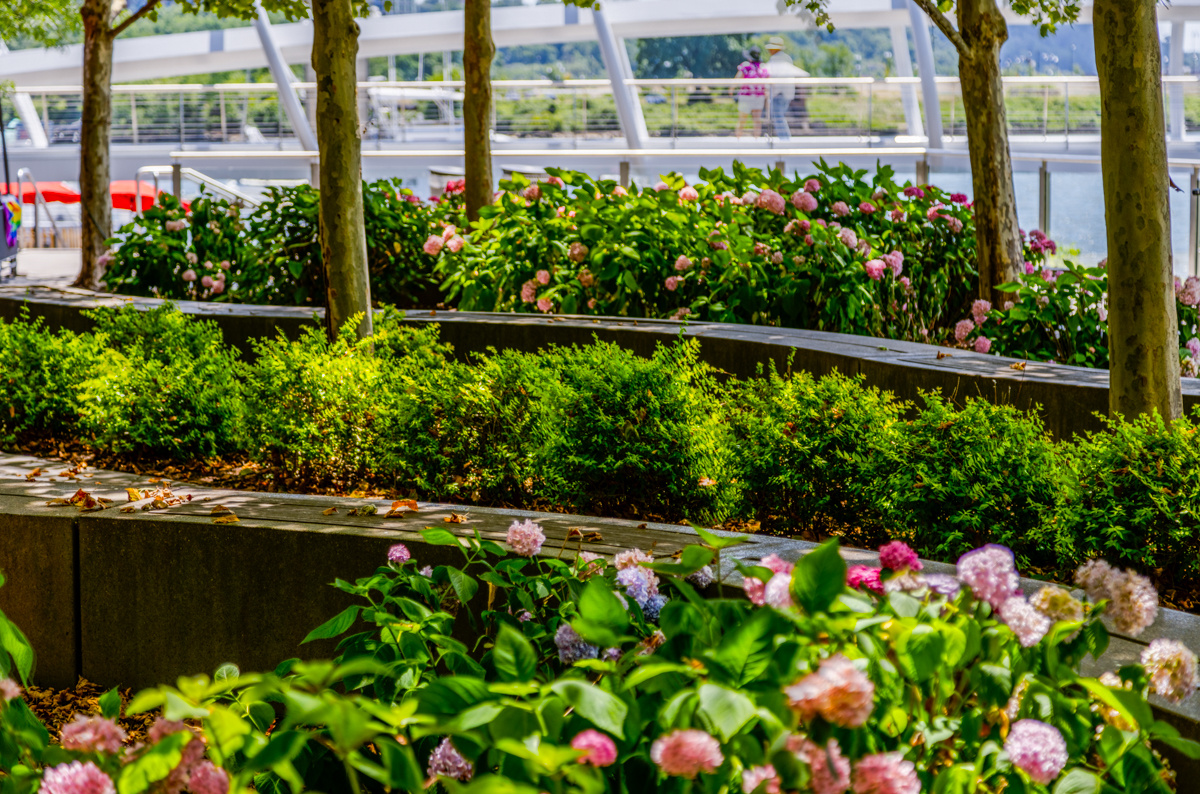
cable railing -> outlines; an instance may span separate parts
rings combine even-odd
[[[638,98],[650,138],[675,142],[692,138],[774,137],[765,106],[760,129],[739,113],[739,95],[756,83],[762,91],[783,83],[794,90],[785,114],[792,138],[854,137],[866,140],[909,136],[920,94],[918,78],[772,78],[753,82],[731,78],[639,79],[626,81]],[[213,85],[186,84],[114,85],[112,140],[118,144],[225,144],[281,146],[296,139],[289,120],[279,104],[275,83],[233,83]],[[493,128],[500,139],[566,139],[576,141],[616,139],[622,136],[610,80],[498,80],[493,83]],[[367,141],[410,143],[453,140],[461,135],[462,81],[367,81],[359,84]],[[1060,142],[1099,134],[1099,91],[1096,77],[1073,76],[1016,76],[1004,78],[1004,94],[1011,135]],[[78,85],[18,88],[31,96],[51,144],[78,143],[82,92]],[[1200,76],[1164,76],[1168,124],[1182,133],[1200,131]],[[951,139],[967,135],[964,109],[957,77],[940,77],[936,79],[943,130]],[[305,104],[315,100],[314,83],[295,84]]]

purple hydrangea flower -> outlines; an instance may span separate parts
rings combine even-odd
[[[563,664],[570,665],[580,660],[587,659],[596,659],[599,655],[599,648],[583,640],[577,632],[567,623],[562,623],[555,633],[555,644],[558,650],[559,659]]]
[[[669,600],[666,596],[660,593],[650,597],[642,607],[645,618],[650,621],[657,622],[662,609]]]
[[[462,781],[469,780],[473,774],[473,764],[464,758],[452,745],[451,740],[447,737],[437,746],[430,756],[428,764],[428,773],[430,777],[442,776]]]
[[[411,554],[408,548],[404,544],[398,543],[393,545],[389,548],[387,556],[389,563],[401,564],[411,559]]]
[[[970,588],[977,599],[988,602],[997,611],[1003,603],[1013,596],[1020,594],[1019,577],[1015,568],[1015,559],[1011,550],[1004,546],[996,544],[988,544],[961,556],[957,563],[957,574],[959,579]]]
[[[618,584],[622,585],[625,589],[626,594],[644,608],[650,598],[658,594],[658,577],[650,570],[640,566],[634,566],[619,571],[616,578]]]
[[[705,566],[685,577],[685,581],[700,589],[706,588],[714,582],[715,578],[711,566]]]
[[[540,525],[530,520],[522,522],[514,521],[508,530],[507,537],[507,542],[516,554],[527,557],[533,557],[539,553],[545,540],[545,535]]]
[[[1069,759],[1066,743],[1058,729],[1046,723],[1031,719],[1022,719],[1012,725],[1004,746],[1014,766],[1026,772],[1033,781],[1046,786],[1061,773]]]

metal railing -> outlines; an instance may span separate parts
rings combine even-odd
[[[161,165],[141,166],[136,173],[136,189],[138,194],[134,206],[140,208],[142,195],[142,176],[149,175],[153,180],[153,196],[157,196],[160,191],[159,176],[169,174],[172,178],[172,194],[178,197],[182,197],[182,179],[187,178],[230,200],[241,202],[243,206],[255,207],[261,204],[260,200],[225,184],[195,169],[176,163],[171,165]]]
[[[17,171],[18,185],[18,193],[23,199],[24,191],[24,186],[27,182],[31,187],[34,195],[33,211],[32,248],[41,247],[40,216],[43,211],[50,223],[53,238],[59,248],[64,247],[63,237],[39,187],[29,168],[23,167]]]
[[[296,137],[278,99],[275,83],[123,85],[113,87],[113,142],[120,144],[282,144]],[[794,85],[795,95],[786,113],[794,137],[855,137],[867,140],[909,134],[905,102],[917,102],[919,78],[774,78],[757,83]],[[493,127],[498,135],[516,138],[554,138],[580,141],[618,138],[621,133],[609,80],[494,80]],[[650,137],[678,141],[692,138],[736,136],[739,127],[738,94],[747,80],[697,79],[639,79],[627,81],[638,97]],[[462,83],[458,81],[366,82],[358,84],[365,107],[368,141],[422,142],[447,141],[461,133]],[[1099,134],[1099,94],[1097,78],[1084,76],[1004,77],[1005,102],[1011,134],[1061,142]],[[16,89],[30,94],[52,144],[78,141],[81,95],[79,86],[39,86]],[[1200,76],[1164,76],[1164,93],[1173,100],[1166,103],[1170,123],[1184,133],[1200,131]],[[940,76],[936,81],[943,127],[948,137],[966,136],[966,126],[958,78]],[[315,100],[314,83],[297,83],[303,102]],[[772,131],[765,123],[760,135],[769,139]]]

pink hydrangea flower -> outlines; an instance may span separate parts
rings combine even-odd
[[[973,321],[969,319],[965,319],[958,322],[955,326],[954,335],[957,342],[964,342],[967,338],[975,329],[975,325]]]
[[[799,210],[806,213],[811,212],[817,208],[818,202],[815,196],[810,192],[803,190],[799,190],[792,195],[791,200],[794,207]]]
[[[678,191],[679,198],[683,201],[696,201],[699,197],[698,192],[693,186],[685,186]]]
[[[546,183],[560,188],[564,187],[564,182],[560,177],[556,176],[550,176],[546,180],[545,179]]]
[[[195,270],[189,268],[182,273],[181,277],[184,281],[189,283],[197,281],[197,274]]]
[[[954,193],[950,195],[950,200],[952,203],[965,204],[968,202],[968,198],[966,194],[960,193]]]
[[[408,548],[403,544],[398,543],[391,546],[388,551],[387,558],[390,563],[401,563],[406,562],[411,559],[411,554]]]
[[[692,729],[674,731],[655,740],[650,751],[651,760],[667,775],[693,779],[700,773],[712,773],[725,762],[718,740],[704,731]]]
[[[1197,690],[1197,655],[1181,642],[1170,639],[1160,638],[1152,641],[1141,653],[1141,662],[1150,681],[1150,688],[1154,693],[1178,704],[1190,697]]]
[[[611,195],[615,196],[628,196],[628,191],[624,187],[620,185],[615,185]]]
[[[1049,630],[1052,622],[1046,616],[1029,604],[1023,596],[1012,596],[1003,603],[999,610],[999,617],[1014,633],[1022,646],[1028,648],[1038,644]]]
[[[809,766],[811,777],[810,783],[813,794],[843,794],[850,785],[851,767],[849,760],[842,754],[839,744],[835,738],[830,738],[824,747],[816,744],[806,737],[790,737],[787,746],[799,759]]]
[[[206,760],[201,762],[193,769],[189,778],[188,789],[194,794],[227,794],[229,790],[229,777],[225,771]]]
[[[802,720],[809,721],[818,714],[833,725],[851,728],[860,727],[865,724],[874,707],[874,686],[870,679],[847,658],[839,653],[822,661],[817,671],[810,674],[784,689],[790,705],[800,716]]]
[[[805,234],[805,244],[811,247],[814,243],[814,237],[810,234]]]
[[[578,263],[582,263],[586,258],[589,252],[588,246],[579,241],[575,241],[569,246],[568,253],[568,258],[572,261]]]
[[[976,337],[974,344],[974,352],[986,354],[990,351],[991,344],[991,340],[983,336]]]
[[[781,781],[773,765],[767,763],[766,765],[749,767],[742,774],[742,786],[743,794],[751,794],[761,785],[766,784],[764,790],[765,794],[778,794],[781,790]]]
[[[904,257],[903,253],[897,250],[882,255],[881,258],[887,265],[891,269],[893,276],[898,278],[902,273]]]
[[[619,553],[614,556],[614,567],[618,570],[625,570],[631,568],[638,567],[642,562],[653,562],[653,556],[639,549],[631,549]]]
[[[665,191],[670,189],[668,185],[663,181],[660,180],[654,185],[653,190],[657,192]]]
[[[664,285],[668,291],[675,291],[678,286],[679,278],[675,276],[670,276],[665,279]]]
[[[882,569],[862,564],[849,566],[847,570],[847,585],[852,588],[864,588],[881,594],[884,590],[881,578]]]
[[[535,277],[537,282],[542,285],[548,285],[550,281],[550,275],[549,270],[538,270]]]
[[[586,288],[589,288],[595,284],[595,276],[588,268],[582,268],[577,275],[577,278],[582,286]]]
[[[224,279],[215,280],[211,289],[213,295],[218,295],[224,292],[226,283]]]
[[[1158,595],[1151,581],[1146,577],[1131,571],[1114,572],[1110,576],[1108,585],[1111,599],[1107,612],[1117,630],[1135,637],[1153,624],[1157,616],[1158,606]]]
[[[452,252],[455,253],[459,252],[463,247],[465,243],[465,239],[460,235],[455,234],[446,241],[445,247]]]
[[[923,569],[923,565],[916,553],[905,542],[896,540],[884,545],[879,550],[879,561],[882,567],[895,571],[910,570],[919,571]]]
[[[972,318],[976,326],[981,326],[986,322],[987,316],[992,308],[992,304],[988,301],[984,299],[978,299],[973,302],[971,310]]]
[[[517,555],[528,557],[532,557],[538,554],[545,541],[545,535],[540,525],[531,520],[520,522],[514,521],[509,528],[507,534],[507,543]]]
[[[999,544],[988,544],[961,556],[957,562],[957,577],[970,588],[977,599],[988,602],[996,611],[1010,598],[1020,594],[1020,582],[1015,566],[1015,559],[1010,549]]]
[[[1046,723],[1031,719],[1022,719],[1013,724],[1003,747],[1014,765],[1025,772],[1036,783],[1047,785],[1060,775],[1069,759],[1067,744],[1058,729]]]
[[[91,717],[79,714],[73,720],[62,727],[61,742],[64,749],[89,753],[101,752],[115,753],[120,750],[127,734],[112,720],[100,717]]]
[[[536,306],[538,310],[544,313],[548,313],[552,311],[553,307],[552,301],[547,298],[541,298],[537,300]]]
[[[804,190],[810,193],[815,193],[819,192],[821,185],[820,181],[815,178],[808,178],[804,185]]]
[[[594,309],[598,302],[596,298],[592,298],[588,301],[587,305],[589,309]]]
[[[910,186],[903,190],[904,195],[911,198],[916,198],[920,199],[925,197],[925,192],[921,188],[914,186]]]
[[[881,753],[864,756],[854,765],[852,787],[853,794],[921,794],[921,783],[913,763],[904,759],[900,752]]]
[[[423,246],[423,251],[432,256],[437,256],[441,251],[445,241],[441,236],[435,235],[429,235]]]
[[[536,298],[536,282],[532,280],[528,280],[522,285],[520,295],[522,302],[527,303],[533,303]]]
[[[212,276],[206,275],[201,278],[200,282],[203,287],[207,288],[211,288],[214,282]]]
[[[843,228],[838,231],[838,237],[848,248],[856,248],[858,244],[858,239],[854,231],[848,228]]]
[[[962,221],[956,217],[943,215],[941,217],[945,218],[952,233],[956,234],[962,232],[964,225]]]
[[[871,280],[878,281],[881,279],[886,267],[884,262],[880,259],[872,259],[864,263],[864,268],[868,276]]]
[[[684,272],[688,270],[692,267],[692,262],[686,255],[680,255],[677,259],[674,265],[674,269],[678,272]]]
[[[524,188],[521,192],[522,197],[531,202],[535,202],[539,200],[541,196],[541,190],[538,184],[531,184]]]
[[[1036,272],[1037,268],[1032,262],[1026,261],[1024,264],[1024,270],[1027,275],[1031,275]]]
[[[16,699],[21,697],[22,691],[21,687],[12,679],[6,677],[0,679],[0,704]]]
[[[469,780],[473,775],[473,764],[465,759],[452,745],[451,740],[447,737],[440,743],[430,755],[427,771],[430,777],[445,777],[463,781]]]
[[[867,201],[864,201],[859,204],[859,209],[861,213],[867,214],[871,214],[876,212],[877,208],[871,203]]]
[[[613,740],[605,734],[593,729],[585,729],[574,737],[570,742],[571,748],[586,753],[578,759],[580,763],[600,767],[610,766],[617,760],[617,749]]]
[[[831,206],[831,212],[837,217],[843,217],[849,214],[850,210],[846,202],[842,201],[836,201]]]
[[[776,573],[766,584],[763,591],[764,603],[778,609],[788,609],[794,606],[790,591],[791,577],[790,573]]]
[[[39,791],[43,794],[115,794],[114,782],[92,762],[75,761],[47,769],[44,774]]]
[[[890,219],[894,222],[903,222],[906,218],[906,214],[903,210],[899,209],[892,209],[889,214]]]
[[[911,280],[906,276],[900,276],[899,281],[906,293],[912,294]]]
[[[786,203],[783,197],[777,192],[768,188],[763,190],[758,196],[755,202],[756,206],[781,216],[785,210]]]
[[[1185,345],[1186,349],[1190,352],[1193,357],[1200,357],[1200,338],[1193,337],[1187,341]]]
[[[586,579],[601,570],[607,563],[601,555],[591,552],[583,551],[578,554],[576,561],[576,566],[578,573],[579,579]]]

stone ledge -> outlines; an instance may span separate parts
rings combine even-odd
[[[616,343],[641,355],[649,355],[658,343],[669,343],[681,337],[700,339],[702,360],[733,376],[745,377],[770,364],[824,375],[836,370],[848,375],[863,375],[867,385],[891,391],[901,399],[916,400],[922,391],[939,391],[953,400],[975,395],[997,403],[1038,410],[1050,434],[1061,439],[1103,427],[1096,414],[1107,412],[1107,373],[1102,370],[1030,362],[1022,369],[1012,369],[1018,360],[916,343],[816,331],[735,324],[625,318],[439,311],[407,311],[404,322],[414,326],[440,324],[442,339],[452,344],[458,355],[465,357],[491,348],[535,351],[551,345],[588,344],[595,338]],[[228,342],[249,356],[253,339],[281,334],[295,339],[304,327],[320,323],[323,309],[182,301],[175,303],[182,311],[216,321]],[[12,320],[26,304],[34,317],[43,317],[50,327],[86,331],[92,324],[81,312],[100,306],[134,305],[147,308],[160,305],[165,301],[35,285],[0,288],[0,319]],[[1185,410],[1200,405],[1200,379],[1185,378],[1182,382]]]

